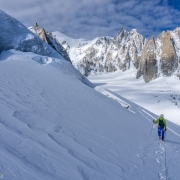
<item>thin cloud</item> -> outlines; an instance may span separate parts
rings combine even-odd
[[[50,0],[52,1],[40,0],[23,1],[15,0],[7,0],[3,2],[0,0],[0,5],[1,9],[21,22],[28,27],[32,25],[36,22],[47,30],[50,31],[59,31],[71,37],[76,38],[85,38],[90,39],[94,38],[98,36],[115,36],[121,28],[123,28],[129,31],[135,28],[140,33],[146,37],[156,36],[163,30],[170,29],[170,30],[174,29],[179,26],[180,20],[180,11],[176,9],[169,5],[167,0],[98,0],[93,0],[89,1],[85,0],[68,0],[64,1],[60,0]]]

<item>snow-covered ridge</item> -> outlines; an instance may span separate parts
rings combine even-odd
[[[65,44],[65,41],[69,43],[67,44],[71,47],[76,47],[85,43],[88,43],[88,40],[84,39],[74,39],[65,35],[60,32],[56,31],[52,32],[52,34],[57,38],[59,42],[63,43],[64,42]]]
[[[41,56],[30,52],[26,53],[20,52],[21,51],[9,50],[11,51],[6,51],[2,52],[1,57],[0,55],[0,60],[2,61],[6,59],[6,60],[15,59],[21,59],[24,57],[25,60],[31,60],[35,61],[41,65],[48,65],[54,67],[54,68],[59,70],[60,72],[75,78],[79,80],[83,83],[90,87],[94,88],[94,85],[76,69],[72,65],[72,64],[66,61],[63,61],[59,59],[46,56]]]
[[[11,49],[14,49],[19,50],[25,52],[33,52],[37,54],[51,57],[58,58],[62,60],[64,60],[64,58],[52,48],[42,40],[30,31],[22,24],[15,19],[0,10],[0,53],[3,51]]]

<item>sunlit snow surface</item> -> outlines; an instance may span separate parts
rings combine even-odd
[[[7,51],[0,54],[0,174],[7,180],[116,180],[149,180],[168,179],[179,180],[180,159],[179,155],[180,149],[180,127],[168,121],[168,127],[165,143],[159,142],[157,135],[157,128],[151,124],[152,118],[158,118],[154,114],[111,91],[102,87],[98,89],[103,95],[82,83],[80,76],[71,66],[63,62],[58,63],[51,58],[38,56],[32,53],[26,53],[11,51]],[[129,93],[129,100],[133,97],[131,92],[128,87],[132,85],[127,82],[120,80],[117,85],[122,84]],[[106,83],[101,81],[95,83]]]
[[[100,86],[102,88],[106,88],[124,97],[141,106],[158,115],[164,114],[165,118],[179,125],[180,127],[180,81],[176,76],[168,77],[161,77],[146,84],[143,79],[135,79],[136,70],[130,70],[125,72],[118,72],[105,74],[93,75],[89,76],[88,79],[95,83],[97,90]]]

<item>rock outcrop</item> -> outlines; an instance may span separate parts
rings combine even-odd
[[[142,51],[141,55],[140,60],[139,66],[137,72],[137,76],[135,77],[139,78],[142,74],[146,83],[147,82],[148,82],[156,78],[157,78],[158,72],[157,62],[156,49],[155,39],[152,37],[146,44]]]
[[[175,32],[166,31],[168,32],[163,32],[159,35],[157,39],[151,38],[145,46],[143,50],[142,51],[140,63],[137,73],[137,78],[138,78],[143,75],[145,81],[148,82],[152,80],[157,78],[159,76],[170,76],[174,74],[177,70],[178,68],[178,54],[177,56],[178,51],[175,46],[175,43],[174,38],[177,38],[172,34]]]
[[[38,24],[36,23],[31,27],[28,29],[38,36],[45,42],[48,44],[55,50],[63,57],[68,61],[71,62],[71,60],[65,48],[57,41],[55,37],[53,37],[52,33],[46,32],[44,28],[42,28],[38,27]]]
[[[161,43],[161,48],[160,46],[161,51],[160,55],[161,61],[160,59],[161,70],[162,74],[166,76],[170,76],[177,70],[178,64],[178,59],[175,48],[173,40],[169,31],[163,33],[157,38],[159,39]]]

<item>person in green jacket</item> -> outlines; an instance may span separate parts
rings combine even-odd
[[[164,118],[164,116],[162,113],[159,118],[157,120],[153,120],[153,123],[156,124],[158,123],[158,133],[159,139],[163,141],[164,139],[164,130],[165,132],[167,128],[166,121]]]

